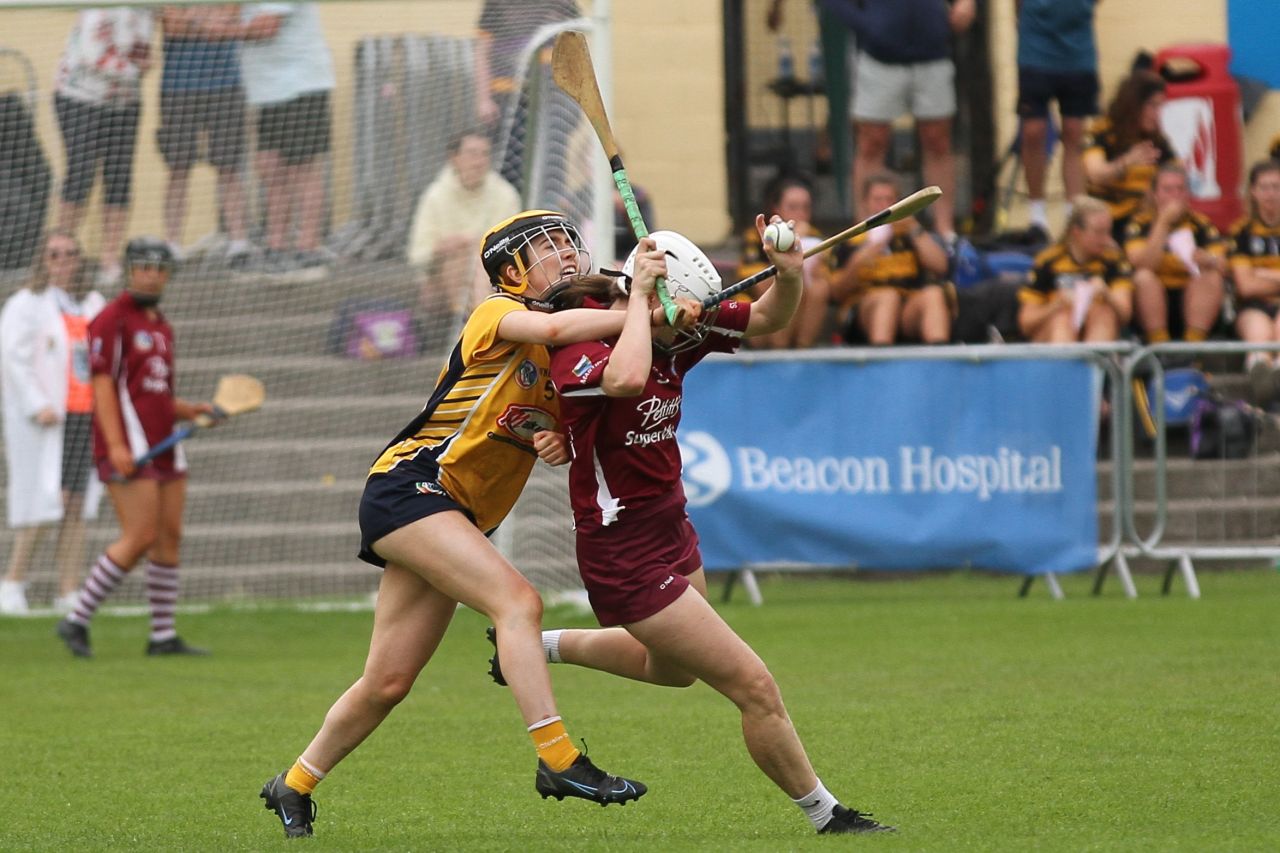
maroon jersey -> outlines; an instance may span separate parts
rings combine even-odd
[[[169,435],[175,427],[174,396],[174,354],[172,329],[159,311],[151,313],[137,305],[132,296],[126,291],[112,301],[94,318],[89,327],[91,375],[107,375],[113,378],[119,404],[122,431],[135,458]],[[180,448],[159,456],[152,464],[160,471],[182,471],[187,466]],[[94,461],[106,460],[107,449],[99,421],[99,414],[94,412]]]
[[[552,356],[551,377],[561,397],[562,416],[571,450],[570,497],[578,533],[612,524],[624,509],[640,515],[660,505],[684,502],[680,453],[676,438],[682,401],[682,377],[709,352],[737,350],[750,315],[750,303],[725,301],[711,324],[711,333],[699,346],[667,357],[655,349],[653,364],[643,392],[635,397],[607,397],[600,385],[616,339],[578,343],[557,349]]]

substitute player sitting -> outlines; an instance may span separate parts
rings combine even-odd
[[[1037,343],[1067,343],[1079,341],[1115,341],[1131,319],[1133,307],[1132,268],[1111,237],[1112,220],[1107,205],[1098,199],[1082,197],[1075,199],[1062,239],[1037,255],[1027,284],[1018,292],[1020,305],[1018,317],[1019,330],[1027,340]]]
[[[913,216],[891,224],[882,225],[852,239],[837,254],[839,268],[832,277],[831,297],[842,304],[846,340],[852,342],[862,337],[874,346],[888,346],[903,338],[930,344],[948,343],[951,332],[951,313],[944,281],[948,266],[947,253]],[[863,209],[874,211],[890,207],[898,198],[897,180],[888,175],[882,174],[869,177],[863,187]]]
[[[291,837],[312,835],[312,790],[336,765],[370,735],[406,695],[440,643],[459,603],[486,615],[498,627],[503,657],[511,662],[511,689],[538,756],[535,787],[543,796],[580,797],[605,805],[637,799],[647,791],[642,783],[604,773],[573,746],[558,714],[540,641],[542,606],[540,595],[487,538],[505,518],[522,491],[539,452],[559,429],[559,401],[551,382],[548,347],[619,334],[623,324],[622,314],[588,310],[550,314],[545,310],[556,283],[590,269],[590,259],[577,227],[560,213],[538,210],[522,212],[487,231],[481,244],[481,260],[494,292],[472,312],[422,411],[387,446],[372,464],[359,510],[362,559],[384,569],[375,606],[373,633],[363,675],[330,707],[322,727],[292,767],[265,784],[260,795]],[[648,319],[666,323],[657,310]],[[440,743],[442,752],[456,745]]]
[[[155,238],[134,238],[124,252],[125,290],[98,313],[89,326],[89,351],[93,405],[93,454],[99,477],[106,484],[121,528],[120,534],[92,564],[73,611],[57,624],[56,633],[76,657],[91,657],[89,626],[99,606],[145,554],[151,629],[147,655],[206,654],[204,650],[188,646],[176,632],[174,624],[179,587],[179,550],[186,489],[186,461],[180,444],[137,469],[133,461],[174,431],[175,422],[214,412],[211,403],[191,403],[175,397],[173,386],[175,350],[173,330],[157,307],[173,269],[173,256],[166,242]]]
[[[755,303],[725,302],[690,334],[665,328],[652,333],[649,318],[657,275],[666,276],[672,295],[700,300],[719,291],[720,279],[706,256],[679,234],[659,232],[639,244],[623,271],[630,276],[630,298],[615,292],[612,280],[599,277],[583,283],[582,298],[613,309],[599,312],[627,318],[620,335],[556,348],[551,367],[573,453],[569,480],[580,574],[602,629],[546,631],[542,636],[547,660],[586,667],[658,685],[686,687],[700,679],[738,706],[747,751],[760,769],[803,810],[819,833],[882,832],[891,829],[839,804],[816,777],[767,666],[709,604],[697,535],[686,514],[677,439],[684,375],[710,352],[734,352],[744,337],[773,333],[790,321],[801,298],[803,257],[798,242],[786,254],[775,251],[771,241],[764,243],[770,262],[778,267],[777,282]],[[497,681],[521,674],[502,648],[491,671]],[[764,240],[765,217],[757,216],[757,231]]]
[[[1179,336],[1189,342],[1204,341],[1219,317],[1224,297],[1224,275],[1226,268],[1226,247],[1216,228],[1206,217],[1190,208],[1187,173],[1181,165],[1170,163],[1160,167],[1154,178],[1148,204],[1131,218],[1126,234],[1125,251],[1134,268],[1137,319],[1148,343],[1162,343]]]

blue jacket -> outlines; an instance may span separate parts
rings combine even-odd
[[[854,32],[859,50],[864,51],[880,62],[891,64],[903,64],[934,61],[949,58],[951,29],[948,17],[949,0],[820,0],[822,6]]]

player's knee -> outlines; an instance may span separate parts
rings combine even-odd
[[[780,691],[775,680],[769,671],[762,663],[745,671],[738,681],[736,702],[743,711],[761,715],[770,715],[782,712],[783,708]]]
[[[416,673],[401,672],[393,672],[379,673],[372,675],[365,674],[366,697],[370,703],[380,708],[389,709],[397,705],[407,697],[416,679]]]

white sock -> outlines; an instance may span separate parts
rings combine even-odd
[[[1048,232],[1048,225],[1046,207],[1046,202],[1042,199],[1033,199],[1029,201],[1029,217],[1032,224],[1040,227]]]
[[[816,788],[806,796],[793,800],[804,812],[816,829],[820,830],[830,821],[834,808],[838,803],[837,799],[831,794],[819,780]]]
[[[548,663],[558,663],[562,662],[559,649],[560,641],[562,630],[551,630],[542,632],[542,642]]]

